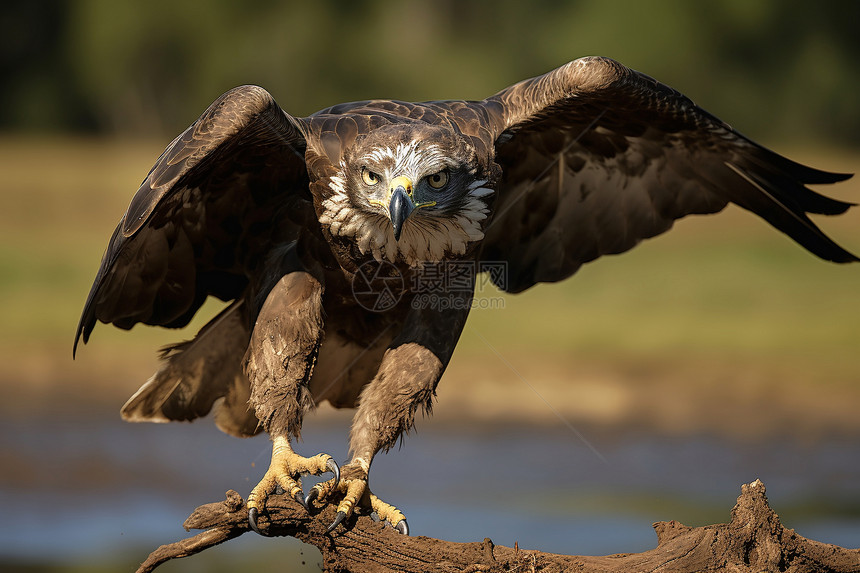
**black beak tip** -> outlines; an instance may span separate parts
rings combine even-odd
[[[399,241],[404,223],[414,209],[414,204],[404,188],[400,186],[393,191],[389,205],[389,214],[393,227],[395,241]]]

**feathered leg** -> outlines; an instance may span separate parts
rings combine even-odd
[[[374,379],[361,393],[358,410],[354,418],[350,438],[351,461],[343,466],[339,484],[332,480],[316,485],[308,495],[307,504],[316,499],[324,499],[336,492],[344,495],[337,508],[337,517],[330,530],[352,514],[357,505],[369,506],[381,519],[390,523],[403,533],[408,532],[404,515],[394,507],[374,496],[366,486],[371,462],[376,453],[390,449],[401,435],[413,425],[415,413],[420,407],[429,412],[435,387],[444,369],[443,363],[430,350],[416,343],[408,343],[387,350],[378,373]]]
[[[270,292],[258,316],[245,357],[244,367],[251,384],[250,403],[262,425],[272,438],[273,450],[270,466],[263,478],[248,497],[249,519],[252,528],[257,530],[256,517],[265,504],[266,498],[279,486],[292,497],[304,504],[299,476],[305,472],[316,475],[331,470],[338,477],[337,465],[328,454],[322,454],[309,458],[302,457],[291,450],[290,437],[300,437],[303,415],[312,402],[307,386],[316,359],[322,336],[322,288],[319,282],[306,272],[293,272],[284,276]]]
[[[388,451],[403,434],[412,427],[417,409],[422,408],[429,413],[437,384],[449,360],[466,320],[471,302],[471,291],[461,294],[457,304],[444,312],[431,309],[414,309],[407,318],[403,330],[386,351],[376,376],[362,391],[350,435],[351,460],[341,468],[341,481],[330,480],[313,487],[306,501],[323,500],[335,494],[343,495],[337,509],[337,517],[330,527],[330,531],[352,514],[356,506],[370,507],[383,520],[388,522],[404,534],[409,532],[403,513],[373,495],[367,485],[371,462],[378,451]]]

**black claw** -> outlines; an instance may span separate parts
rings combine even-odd
[[[334,474],[334,488],[336,488],[340,480],[340,470],[338,465],[333,458],[329,458],[326,463],[326,467]]]
[[[311,502],[317,499],[319,495],[319,490],[317,487],[313,487],[305,498],[303,506],[310,512]]]
[[[308,505],[302,491],[300,490],[295,493],[294,498],[297,502],[301,504],[307,511],[308,509]]]
[[[409,531],[407,522],[404,518],[403,520],[399,521],[395,527],[396,530],[400,533],[406,536],[410,535],[409,534]]]
[[[257,523],[258,512],[257,508],[252,507],[248,511],[248,517],[249,525],[253,531],[262,536],[269,536],[269,534],[262,531],[258,528]]]
[[[343,522],[346,517],[346,513],[342,511],[338,511],[334,520],[331,525],[327,528],[326,533],[330,533],[332,531],[342,522]]]

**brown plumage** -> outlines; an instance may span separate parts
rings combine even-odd
[[[582,58],[539,77],[516,84],[484,100],[411,103],[381,100],[339,104],[302,119],[287,115],[264,89],[247,85],[227,92],[165,150],[138,190],[110,242],[85,305],[74,342],[87,341],[97,320],[127,329],[138,323],[184,327],[209,295],[233,302],[191,341],[166,349],[162,367],[122,409],[128,420],[190,420],[216,409],[215,421],[223,431],[242,436],[266,430],[274,442],[271,468],[248,499],[253,519],[277,484],[304,503],[339,498],[339,521],[358,503],[368,503],[405,532],[403,515],[366,492],[366,480],[372,456],[391,447],[412,424],[416,410],[427,409],[465,323],[471,301],[475,272],[460,274],[458,288],[434,292],[450,298],[446,309],[418,304],[416,282],[453,261],[505,263],[506,273],[492,275],[499,287],[517,293],[537,283],[562,280],[599,256],[627,251],[643,239],[665,232],[680,216],[717,212],[731,202],[749,209],[819,257],[840,263],[858,260],[819,230],[806,214],[841,214],[851,205],[819,195],[805,185],[840,182],[850,176],[807,168],[755,144],[675,91],[610,59]],[[303,470],[318,473],[336,468],[327,455],[304,458],[291,451],[290,436],[298,436],[305,411],[323,399],[339,407],[358,407],[350,438],[352,458],[340,476],[313,489],[306,501],[295,479]],[[368,310],[354,287],[373,268],[370,284],[385,285],[394,304]]]

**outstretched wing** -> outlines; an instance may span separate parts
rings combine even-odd
[[[852,205],[828,198],[806,188],[807,184],[834,183],[851,177],[802,166],[754,143],[671,88],[607,58],[581,58],[535,79],[523,81],[481,102],[488,115],[496,141],[496,161],[504,170],[493,221],[489,224],[480,255],[482,259],[508,261],[505,289],[517,293],[539,282],[553,282],[571,275],[584,263],[604,255],[625,252],[641,240],[667,231],[675,220],[686,215],[718,212],[730,201],[754,212],[819,257],[836,262],[857,261],[856,257],[833,242],[807,217],[807,213],[841,214]]]
[[[193,124],[167,147],[143,182],[113,234],[84,307],[75,338],[75,350],[81,337],[86,343],[97,320],[127,329],[138,323],[178,327],[186,325],[209,294],[227,300],[238,298],[275,243],[291,241],[313,213],[304,158],[305,142],[301,122],[285,113],[266,90],[255,86],[241,86],[221,95]]]

